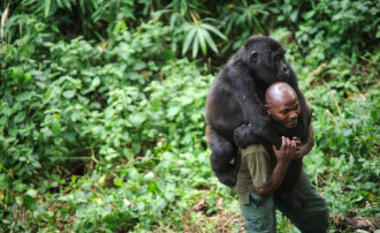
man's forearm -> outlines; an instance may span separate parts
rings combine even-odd
[[[308,140],[305,144],[301,144],[300,147],[299,157],[301,157],[309,153],[312,149],[314,145],[314,141],[315,140],[312,139]]]
[[[258,188],[254,188],[254,192],[264,198],[266,198],[272,195],[278,188],[281,184],[282,182],[288,167],[290,161],[288,162],[278,162],[273,170],[272,174],[271,179],[265,187]]]

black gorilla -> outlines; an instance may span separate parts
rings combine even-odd
[[[212,151],[210,159],[212,168],[219,181],[228,186],[233,186],[236,182],[236,172],[232,163],[236,155],[237,147],[244,148],[251,144],[262,143],[268,145],[274,145],[279,149],[281,145],[281,136],[276,127],[264,111],[265,98],[265,92],[268,86],[275,82],[280,81],[286,82],[292,86],[298,96],[302,112],[296,128],[292,129],[288,137],[295,136],[305,139],[308,133],[311,115],[307,109],[305,99],[299,89],[296,76],[284,57],[285,51],[278,42],[268,37],[260,36],[251,36],[244,45],[228,62],[226,66],[219,74],[214,82],[208,95],[206,106],[206,131],[208,143]],[[288,171],[299,175],[302,168],[302,160],[290,165]],[[287,180],[294,179],[292,183],[297,181],[299,177],[287,174]],[[298,169],[289,169],[294,166]]]

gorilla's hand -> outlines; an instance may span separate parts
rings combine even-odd
[[[218,173],[218,175],[217,177],[220,182],[227,186],[232,187],[236,184],[237,178],[236,180],[237,175],[235,169],[230,169],[224,173]]]
[[[263,142],[263,139],[258,136],[254,133],[255,131],[251,124],[244,124],[234,130],[234,136],[233,134],[235,145],[236,145],[241,148],[245,148],[249,145],[254,144],[258,144]]]
[[[281,147],[281,142],[282,144],[281,136],[271,129],[265,129],[264,127],[256,127],[256,128],[251,124],[244,124],[234,130],[233,135],[235,145],[236,145],[241,148],[245,148],[249,145],[254,144],[258,144],[266,142],[276,146],[275,147],[279,150]],[[263,132],[261,135],[257,133],[259,132]],[[257,129],[259,128],[262,130],[261,131]],[[267,132],[273,132],[271,133],[267,134],[269,133]]]

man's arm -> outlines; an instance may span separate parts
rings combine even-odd
[[[296,149],[296,157],[294,158],[300,158],[309,153],[312,149],[314,145],[313,134],[314,136],[314,130],[311,124],[310,125],[309,136],[305,142],[301,142],[301,140],[297,137],[293,137],[293,139],[296,143],[297,148]]]
[[[281,185],[289,164],[295,157],[296,145],[295,141],[289,139],[282,136],[282,144],[280,150],[277,150],[273,145],[273,150],[277,158],[277,162],[275,167],[272,172],[271,178],[265,187],[254,188],[254,192],[264,198],[271,196],[278,188]]]

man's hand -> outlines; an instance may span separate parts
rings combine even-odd
[[[299,147],[302,143],[301,139],[298,137],[293,137],[292,140],[296,142],[296,146]]]
[[[296,142],[296,149],[295,158],[300,158],[309,153],[314,145],[314,141],[312,139],[308,141],[307,142],[302,144],[302,141],[297,137],[293,137],[292,140]]]
[[[277,162],[272,172],[271,178],[271,182],[267,183],[266,187],[255,188],[253,191],[262,197],[266,198],[272,195],[278,188],[281,184],[283,180],[289,164],[295,157],[296,147],[296,141],[290,139],[282,136],[282,142],[281,147],[278,151],[273,144],[273,150],[276,156]]]
[[[282,142],[280,150],[277,150],[275,146],[273,146],[273,150],[277,159],[278,162],[281,162],[288,163],[296,157],[297,142],[294,140],[290,140],[289,138],[282,136]]]
[[[296,145],[295,159],[296,158],[300,158],[304,156],[306,154],[303,154],[303,147],[301,139],[298,137],[293,137],[292,140],[295,141]]]

